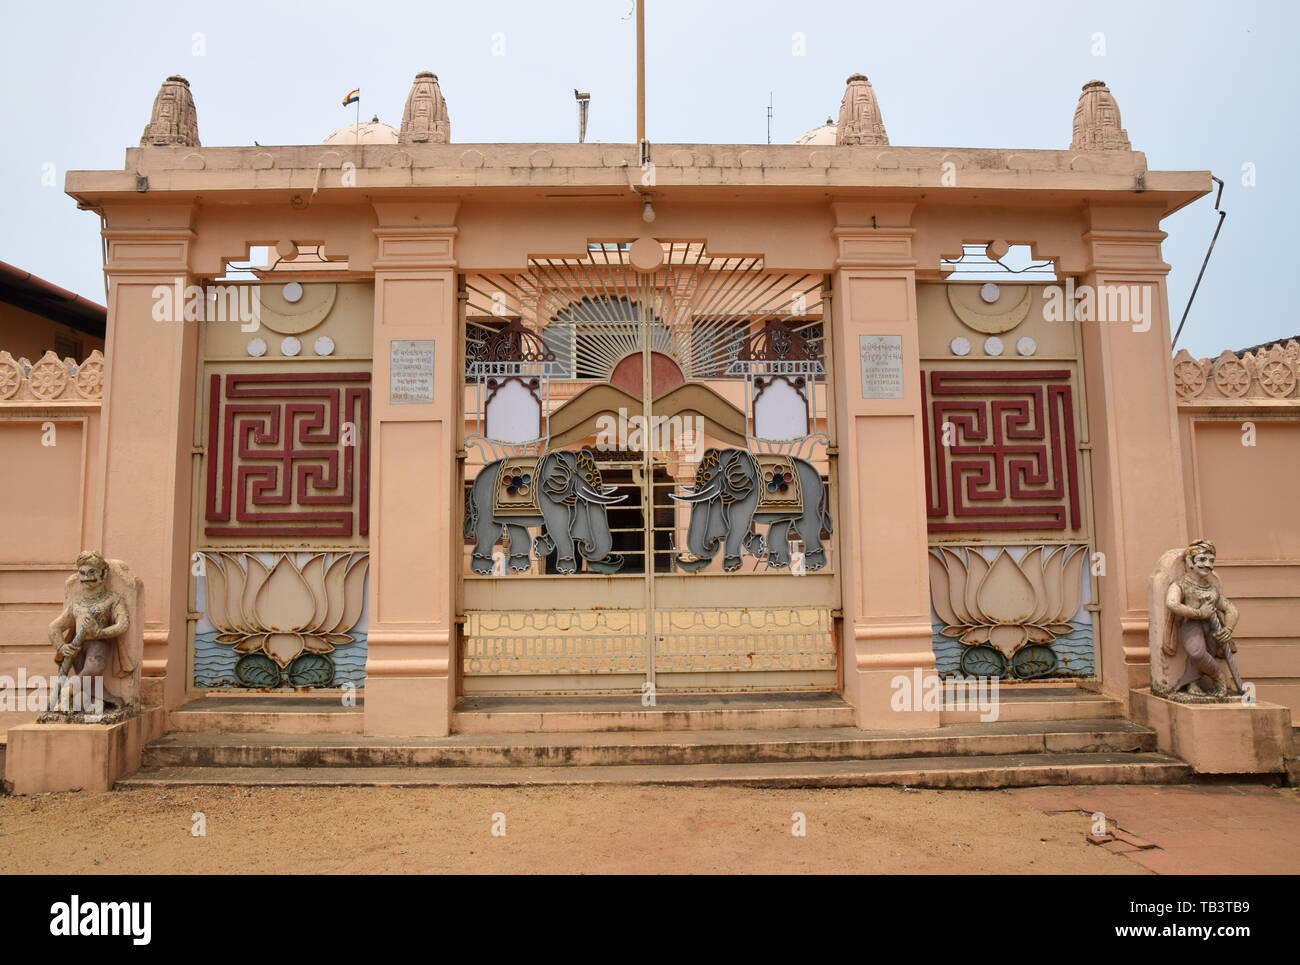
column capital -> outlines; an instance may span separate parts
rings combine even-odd
[[[405,203],[375,202],[374,207],[379,224],[373,231],[376,238],[377,250],[374,266],[377,271],[411,269],[451,268],[456,265],[454,246],[459,231],[455,224],[460,202]]]

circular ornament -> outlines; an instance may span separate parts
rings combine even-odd
[[[315,353],[319,356],[332,356],[336,347],[334,342],[329,336],[322,336],[317,338],[314,344]]]
[[[292,335],[282,340],[280,347],[281,354],[286,357],[294,357],[300,354],[302,348],[302,344],[300,340]]]
[[[1280,359],[1272,359],[1260,367],[1258,377],[1262,389],[1270,396],[1276,398],[1282,398],[1288,396],[1295,388],[1297,381],[1296,376],[1290,365]]]
[[[259,337],[251,340],[246,347],[247,354],[251,357],[258,358],[265,356],[268,350],[268,345],[264,339]]]
[[[1185,359],[1174,366],[1175,393],[1181,399],[1187,399],[1199,396],[1203,391],[1207,383],[1204,371],[1198,363]]]
[[[1219,391],[1226,397],[1235,398],[1243,396],[1246,392],[1250,383],[1250,376],[1245,364],[1239,359],[1231,358],[1218,363],[1214,369],[1214,382]]]
[[[1016,345],[1016,350],[1019,355],[1028,357],[1034,355],[1037,349],[1036,341],[1032,337],[1026,336],[1017,340]]]
[[[1004,344],[1000,338],[994,336],[987,339],[984,343],[984,350],[987,355],[994,356],[1001,356],[1004,350]]]
[[[53,400],[60,396],[66,387],[69,380],[69,374],[65,365],[50,358],[44,358],[32,366],[28,379],[30,391],[36,398],[46,401]]]
[[[6,400],[16,395],[24,377],[23,369],[16,361],[6,360],[0,360],[0,400]]]
[[[286,302],[293,304],[301,300],[303,296],[303,289],[300,283],[296,282],[289,282],[284,285],[282,289],[282,296]]]
[[[104,371],[104,364],[99,358],[92,358],[82,363],[77,372],[74,382],[74,387],[77,393],[83,398],[102,398]]]
[[[958,336],[950,341],[950,349],[953,354],[959,356],[965,356],[969,354],[971,350],[971,343],[967,338]]]

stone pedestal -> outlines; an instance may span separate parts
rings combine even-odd
[[[5,759],[5,777],[17,795],[71,790],[108,791],[118,778],[140,768],[144,745],[162,736],[165,713],[159,706],[116,724],[26,724],[9,728],[7,753]]]
[[[1290,708],[1270,703],[1182,703],[1155,696],[1146,687],[1130,694],[1132,719],[1157,731],[1159,751],[1176,756],[1191,764],[1198,774],[1282,773],[1286,759],[1293,754]]]

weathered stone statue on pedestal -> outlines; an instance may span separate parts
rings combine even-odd
[[[1173,549],[1163,555],[1151,579],[1150,630],[1152,693],[1175,701],[1196,703],[1239,700],[1244,688],[1235,664],[1232,634],[1240,614],[1228,599],[1214,570],[1216,551],[1213,542],[1199,538],[1185,549]]]
[[[51,690],[49,710],[41,716],[40,722],[115,723],[139,710],[142,648],[143,639],[139,614],[141,583],[120,560],[106,561],[99,553],[87,550],[77,557],[77,573],[65,583],[65,607],[49,628],[49,640],[54,649],[58,673]]]

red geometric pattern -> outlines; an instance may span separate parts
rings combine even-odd
[[[349,537],[368,534],[370,373],[277,373],[211,375],[207,458],[206,535],[228,537]],[[343,445],[343,425],[353,424],[352,445]]]
[[[1069,370],[923,371],[922,375],[928,527],[932,533],[1076,530],[1081,527],[1078,458]],[[943,446],[943,424],[952,424],[950,446]]]

